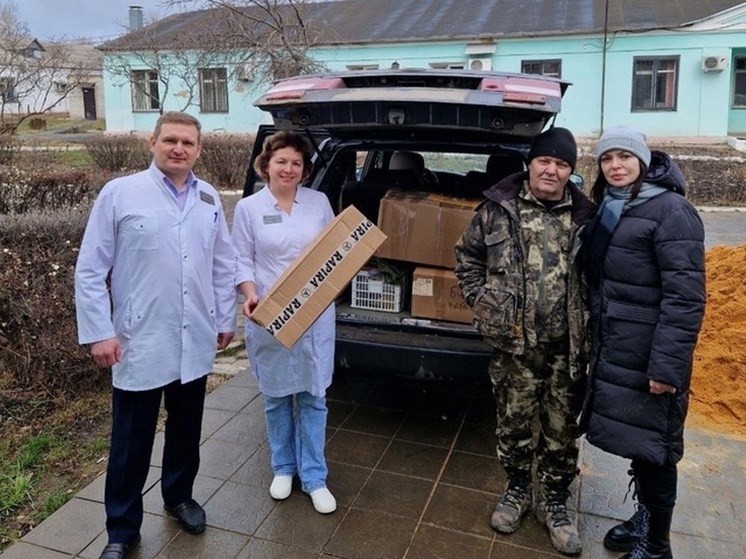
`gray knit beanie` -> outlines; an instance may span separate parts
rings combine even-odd
[[[616,126],[605,131],[602,135],[596,147],[596,158],[598,163],[603,154],[614,149],[622,150],[631,153],[643,162],[646,168],[650,166],[651,156],[651,152],[646,143],[646,137],[643,133],[631,128],[623,126]]]

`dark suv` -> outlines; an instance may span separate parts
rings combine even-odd
[[[271,114],[275,125],[259,127],[252,161],[266,136],[281,128],[305,132],[316,147],[315,170],[305,185],[326,193],[336,213],[351,203],[380,226],[382,201],[392,196],[435,197],[473,209],[483,197],[482,192],[505,176],[524,169],[524,159],[533,137],[541,132],[559,111],[568,82],[536,75],[456,70],[394,70],[333,73],[293,78],[278,82],[254,104]],[[467,320],[456,321],[427,317],[412,312],[413,279],[423,263],[415,252],[396,253],[396,258],[374,258],[337,300],[337,334],[336,357],[338,369],[394,373],[428,379],[452,379],[465,374],[484,373],[491,351]],[[263,186],[254,172],[249,170],[243,196],[251,194]],[[377,304],[368,304],[355,289],[362,279]],[[389,288],[396,289],[395,307],[381,308]],[[436,243],[443,225],[434,219],[430,226],[432,243]],[[443,249],[445,261],[453,257],[452,239]],[[407,230],[388,229],[389,238],[408,234]],[[447,262],[442,271],[436,266],[431,273],[449,274]]]

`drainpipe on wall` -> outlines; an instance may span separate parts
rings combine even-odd
[[[605,79],[606,73],[607,51],[608,24],[609,4],[609,0],[605,0],[605,5],[604,24],[603,35],[602,58],[602,74],[600,112],[600,128],[599,135],[603,133],[604,127],[605,99]]]

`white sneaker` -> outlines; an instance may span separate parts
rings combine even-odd
[[[283,500],[289,497],[291,493],[292,487],[293,476],[287,475],[276,475],[273,480],[270,487],[270,494],[273,499],[278,500]]]
[[[325,487],[314,490],[310,494],[313,505],[316,511],[322,514],[328,514],[333,512],[336,510],[337,506],[336,500],[329,490]]]

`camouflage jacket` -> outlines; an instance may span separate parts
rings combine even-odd
[[[536,252],[536,247],[528,247],[523,229],[525,219],[537,218],[534,211],[522,212],[518,209],[527,205],[519,199],[529,173],[525,172],[509,176],[485,192],[487,200],[480,205],[474,218],[455,247],[457,263],[455,270],[464,299],[474,312],[474,325],[490,345],[499,350],[515,354],[523,354],[527,348],[535,346],[539,338],[537,331],[537,301],[539,286],[528,284],[537,280],[532,274],[536,269],[527,264],[528,255]],[[558,260],[558,255],[551,255],[552,248],[566,252],[564,257],[568,270],[564,297],[555,297],[566,305],[566,314],[561,320],[570,341],[571,373],[576,378],[579,368],[587,361],[588,349],[587,325],[588,313],[579,260],[580,234],[594,213],[594,204],[572,184],[568,183],[567,190],[572,207],[570,233],[566,242],[548,243],[545,256],[548,263]],[[553,278],[554,285],[559,285],[559,279]]]

